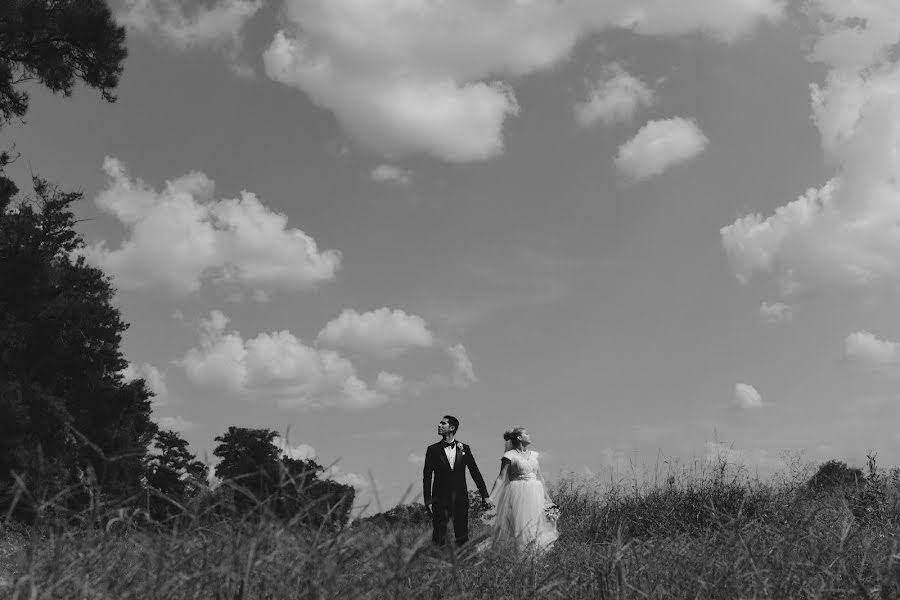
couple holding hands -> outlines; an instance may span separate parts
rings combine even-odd
[[[446,414],[440,421],[437,432],[443,440],[429,446],[426,451],[423,474],[423,500],[432,517],[433,542],[444,546],[447,536],[448,522],[452,520],[456,545],[460,546],[468,542],[468,494],[465,471],[468,470],[482,497],[482,506],[489,510],[491,535],[484,545],[494,547],[512,545],[518,550],[544,551],[550,548],[558,537],[556,521],[558,509],[549,497],[540,469],[537,452],[529,450],[531,441],[526,429],[518,427],[504,433],[505,451],[501,459],[501,469],[489,494],[469,445],[455,440],[460,422],[454,417]]]

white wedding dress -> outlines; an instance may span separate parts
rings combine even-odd
[[[491,531],[490,545],[497,548],[513,544],[518,551],[547,551],[559,537],[556,522],[548,518],[545,512],[547,505],[544,483],[536,477],[539,470],[538,453],[534,451],[521,452],[511,449],[502,456],[510,460],[506,478],[495,490],[491,500],[495,507]]]

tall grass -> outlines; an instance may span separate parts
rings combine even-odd
[[[269,599],[290,598],[469,598],[473,599],[586,598],[900,598],[900,534],[897,497],[892,480],[879,475],[873,462],[866,485],[883,489],[811,491],[800,477],[760,482],[722,463],[711,467],[667,474],[648,484],[625,481],[605,483],[569,477],[556,484],[553,494],[561,508],[560,539],[552,551],[540,556],[519,556],[466,549],[433,548],[427,524],[402,523],[386,526],[375,520],[340,529],[305,525],[302,520],[210,518],[210,513],[181,514],[177,528],[152,528],[129,514],[79,527],[5,525],[0,546],[0,596],[11,598]],[[473,520],[473,543],[486,534],[483,524]]]

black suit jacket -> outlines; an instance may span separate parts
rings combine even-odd
[[[457,454],[455,465],[450,465],[442,441],[427,447],[423,472],[423,500],[427,505],[434,497],[447,501],[456,493],[457,497],[467,497],[467,487],[465,471],[467,467],[482,497],[487,498],[488,492],[469,445],[457,441]]]

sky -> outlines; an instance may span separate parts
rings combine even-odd
[[[490,487],[498,469],[505,429],[527,427],[547,478],[609,479],[724,457],[764,477],[835,458],[861,467],[872,451],[882,466],[900,465],[900,324],[896,317],[900,263],[900,6],[893,1],[665,0],[276,0],[112,0],[115,17],[128,28],[128,55],[115,104],[82,87],[67,99],[34,87],[26,120],[3,128],[0,141],[22,155],[8,172],[22,186],[33,172],[85,195],[77,209],[86,259],[111,275],[127,330],[122,343],[130,378],[144,377],[155,392],[154,417],[164,427],[178,429],[200,457],[213,462],[214,438],[232,425],[276,429],[286,452],[330,467],[327,476],[354,486],[370,513],[420,496],[422,459],[443,414],[455,415]]]

